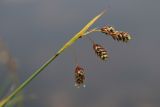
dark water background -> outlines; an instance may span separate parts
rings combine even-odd
[[[18,73],[20,78],[20,82],[22,82],[28,77],[41,65],[47,60],[68,40],[86,24],[91,19],[105,9],[107,10],[106,14],[91,27],[101,27],[107,24],[114,26],[117,30],[127,31],[131,34],[133,39],[127,44],[120,43],[112,40],[111,38],[99,33],[92,34],[92,38],[98,43],[101,44],[108,49],[110,59],[105,63],[97,58],[92,49],[92,45],[86,37],[76,42],[73,46],[76,50],[79,64],[86,69],[86,88],[82,88],[78,89],[74,87],[74,71],[75,65],[72,48],[70,48],[61,55],[28,86],[25,88],[24,93],[27,95],[33,94],[37,97],[34,100],[26,99],[24,103],[25,107],[103,107],[160,107],[160,48],[160,26],[160,9],[160,0],[0,0],[0,38],[4,40],[11,53],[16,59],[18,63]],[[1,77],[0,82],[3,82],[5,68],[1,64],[0,73]]]

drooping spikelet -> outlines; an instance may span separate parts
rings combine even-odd
[[[84,82],[85,78],[85,74],[84,69],[77,65],[77,66],[75,70],[75,86],[79,88],[82,84],[84,88],[85,87]]]
[[[130,41],[131,37],[129,34],[129,33],[121,31],[116,31],[115,28],[114,28],[110,26],[105,26],[100,29],[102,33],[106,33],[104,34],[112,36],[113,39],[119,41],[128,42],[129,39]]]
[[[100,45],[98,44],[93,44],[93,48],[95,52],[102,60],[106,60],[108,58],[108,54],[106,50]]]

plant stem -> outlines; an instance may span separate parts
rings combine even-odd
[[[87,35],[93,32],[100,32],[102,31],[96,28],[94,28],[84,33],[83,35]]]
[[[53,60],[54,62],[54,58],[55,59],[66,49],[80,38],[84,36],[85,32],[88,30],[91,25],[95,23],[96,20],[102,16],[104,12],[101,12],[101,13],[92,19],[84,28],[73,37],[61,48],[60,49],[57,53],[46,62],[38,69],[26,80],[14,91],[6,98],[1,102],[0,103],[0,107],[3,107],[14,97],[28,85],[36,76],[37,78],[37,75],[43,71]]]

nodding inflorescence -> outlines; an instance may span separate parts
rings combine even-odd
[[[93,29],[87,32],[86,32],[85,36],[86,35],[94,31],[102,32],[103,33],[107,35],[109,35],[115,40],[124,42],[128,42],[131,38],[130,34],[128,32],[118,31],[113,27],[111,26],[107,26],[107,25],[99,29]],[[93,45],[93,49],[97,55],[99,57],[100,57],[101,60],[105,61],[109,58],[107,50],[102,46],[99,44],[95,43],[94,39],[93,41],[89,36],[87,36],[89,40],[90,40]],[[81,86],[85,87],[84,83],[85,79],[85,72],[83,68],[78,65],[77,65],[75,69],[75,86],[79,88]],[[81,36],[80,37],[81,39]]]
[[[103,60],[107,60],[108,56],[108,54],[105,48],[104,49],[101,45],[97,44],[93,44],[93,48],[96,54]]]
[[[114,27],[110,26],[106,26],[108,25],[105,26],[100,29],[102,33],[106,33],[104,34],[112,36],[113,39],[119,41],[128,42],[131,38],[130,34],[127,32],[120,31],[116,31]]]
[[[77,65],[75,69],[75,86],[79,88],[82,84],[83,86],[84,88],[85,86],[84,82],[85,78],[85,72],[83,68],[78,65]]]

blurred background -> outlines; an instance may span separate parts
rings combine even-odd
[[[73,50],[72,47],[68,49],[51,64],[35,79],[29,84],[21,94],[21,106],[26,107],[105,107],[160,107],[160,77],[160,47],[160,38],[159,34],[160,16],[159,12],[160,8],[160,0],[0,0],[0,79],[1,99],[6,96],[21,83],[26,79],[39,67],[53,55],[57,52],[57,50],[95,16],[103,10],[108,10],[92,27],[102,27],[107,24],[113,26],[118,30],[127,31],[132,35],[132,40],[127,43],[127,44],[115,41],[110,37],[100,33],[95,33],[91,34],[92,39],[106,48],[109,53],[109,57],[108,61],[104,62],[97,57],[92,49],[92,45],[87,38],[82,38],[71,46],[76,49],[78,64],[86,70],[86,88],[77,89],[74,85],[74,72],[75,66]]]

